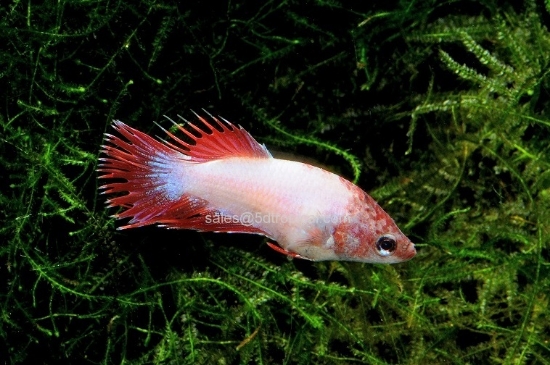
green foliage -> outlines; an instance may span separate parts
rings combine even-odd
[[[203,4],[153,1],[139,3],[94,1],[14,2],[0,10],[0,88],[1,189],[0,302],[0,359],[2,363],[203,364],[464,363],[549,364],[550,342],[548,244],[550,214],[549,87],[550,35],[543,22],[549,17],[548,2],[518,4],[488,1],[367,2],[350,8],[344,1],[250,1]],[[390,266],[350,263],[289,261],[264,246],[262,237],[161,230],[155,227],[116,232],[117,225],[102,206],[105,198],[97,193],[96,167],[103,134],[114,117],[153,134],[161,134],[151,121],[179,113],[188,116],[187,108],[215,110],[275,148],[314,158],[368,190],[416,243],[420,253],[411,262]]]

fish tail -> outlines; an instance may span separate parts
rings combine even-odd
[[[117,229],[123,229],[155,224],[170,228],[228,231],[235,230],[253,232],[253,227],[242,227],[232,224],[205,224],[203,217],[207,214],[216,214],[215,208],[208,206],[208,202],[200,197],[187,195],[192,177],[188,175],[190,165],[231,157],[272,158],[265,146],[261,145],[241,127],[237,127],[225,120],[221,121],[211,115],[212,123],[197,115],[202,128],[184,120],[187,124],[187,129],[172,121],[190,142],[183,140],[161,127],[170,138],[170,141],[159,141],[119,121],[113,121],[113,127],[118,135],[106,133],[105,143],[100,151],[106,157],[101,157],[98,170],[100,179],[114,179],[100,187],[102,194],[113,194],[117,195],[105,201],[109,207],[123,208],[114,217],[119,219],[130,218],[128,224]]]
[[[173,215],[175,210],[193,210],[193,203],[185,194],[186,183],[185,172],[186,166],[192,158],[186,155],[183,148],[167,142],[163,143],[119,121],[114,121],[113,126],[121,137],[106,133],[105,143],[100,151],[107,157],[102,157],[97,171],[101,173],[100,179],[114,179],[115,181],[106,183],[100,187],[102,194],[119,194],[106,201],[108,207],[122,207],[123,211],[114,215],[115,218],[131,218],[128,224],[118,229],[137,227],[156,223],[168,219]],[[185,147],[185,142],[176,138],[176,141]],[[168,133],[171,137],[175,138],[172,134]],[[198,207],[195,201],[195,208]]]

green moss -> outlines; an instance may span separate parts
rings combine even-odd
[[[171,2],[47,2],[43,5],[16,2],[2,9],[0,63],[1,208],[0,285],[0,359],[7,363],[199,364],[468,363],[548,363],[550,338],[548,244],[550,214],[549,91],[550,35],[547,30],[548,2],[465,1],[369,2],[351,7],[343,1],[304,2],[293,0],[184,5]],[[419,253],[411,262],[390,266],[335,262],[315,263],[287,260],[265,246],[261,237],[162,230],[154,227],[119,232],[97,192],[96,168],[102,137],[114,117],[152,134],[161,134],[152,121],[203,107],[243,126],[269,147],[313,158],[368,190],[417,244]]]

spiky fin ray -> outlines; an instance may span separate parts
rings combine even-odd
[[[180,117],[191,128],[196,132],[197,136],[191,132],[167,117],[171,121],[176,125],[178,129],[192,140],[194,144],[185,142],[166,130],[165,131],[174,141],[185,148],[185,152],[168,141],[167,144],[191,157],[191,160],[197,162],[203,162],[220,159],[234,157],[273,158],[264,145],[259,144],[247,131],[240,126],[237,127],[227,120],[223,119],[224,123],[215,117],[211,115],[210,116],[218,128],[215,127],[202,117],[198,115],[196,115],[200,122],[206,127],[207,131],[202,129]]]

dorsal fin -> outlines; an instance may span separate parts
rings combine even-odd
[[[190,160],[196,162],[202,162],[233,157],[268,158],[273,158],[265,146],[260,144],[244,129],[240,126],[236,126],[222,118],[223,122],[210,114],[209,115],[215,123],[211,124],[204,118],[194,113],[204,126],[202,129],[178,115],[178,117],[187,123],[191,130],[185,128],[166,116],[165,117],[177,126],[179,130],[191,139],[194,143],[189,143],[184,141],[165,129],[161,127],[176,143],[165,141],[166,144],[191,158]]]

